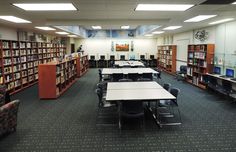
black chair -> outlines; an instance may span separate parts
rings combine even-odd
[[[139,74],[137,73],[129,73],[128,76],[128,78],[134,80],[132,81],[137,81],[138,77],[139,79]]]
[[[123,79],[123,73],[114,73],[116,74],[112,74],[112,80],[113,82],[117,82],[121,79]]]
[[[179,82],[179,80],[184,80],[186,76],[187,72],[187,66],[185,65],[181,65],[180,67],[180,71],[177,71],[176,74],[176,78]]]
[[[132,82],[134,80],[130,79],[122,78],[124,79],[119,79],[119,82]]]
[[[153,80],[153,74],[151,73],[143,73],[142,76],[142,78],[148,78],[152,80]]]
[[[168,100],[161,100],[163,101],[159,106],[159,108],[163,108],[168,109],[168,112],[166,113],[159,112],[160,117],[163,118],[167,118],[167,119],[169,118],[173,121],[162,124],[163,125],[178,125],[182,124],[181,116],[180,111],[178,105],[177,99],[180,92],[181,91],[177,88],[171,88],[170,91],[171,94],[176,97],[176,99]],[[175,109],[177,109],[177,113],[176,114]]]
[[[169,83],[164,83],[163,86],[164,89],[168,91],[169,91],[169,90],[171,86],[171,84]]]
[[[112,80],[108,77],[104,77],[102,74],[102,70],[100,69],[98,69],[99,75],[99,82],[105,81],[109,81]]]
[[[143,118],[142,124],[144,125],[144,111],[143,102],[141,101],[123,101],[120,103],[119,122],[119,127],[121,130],[122,126],[122,118],[132,119]]]

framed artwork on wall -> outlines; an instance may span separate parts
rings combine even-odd
[[[116,51],[129,51],[129,42],[125,41],[119,41],[121,42],[116,42],[116,47],[115,45]]]

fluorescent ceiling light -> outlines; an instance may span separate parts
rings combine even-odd
[[[13,16],[0,16],[0,19],[6,20],[11,22],[18,23],[33,23],[30,21],[26,20]]]
[[[138,4],[138,5],[135,10],[136,11],[184,11],[194,6],[195,5],[189,4],[183,4],[185,5],[179,4]]]
[[[61,35],[65,35],[70,34],[66,32],[54,32]]]
[[[181,28],[183,26],[170,26],[163,29],[164,30],[173,30]]]
[[[102,29],[101,26],[92,26],[93,29]]]
[[[131,27],[127,25],[124,26],[121,26],[121,29],[129,29]]]
[[[231,21],[235,19],[233,18],[226,18],[228,19],[224,19],[213,22],[209,23],[210,24],[212,25],[221,23]]]
[[[149,37],[154,36],[151,34],[147,34],[144,36]]]
[[[72,3],[13,3],[14,6],[18,7],[27,11],[64,11],[73,10],[77,10]]]
[[[68,37],[79,37],[76,35],[68,35]]]
[[[197,16],[184,21],[185,22],[199,22],[207,19],[212,18],[218,15],[199,15]]]
[[[152,34],[161,34],[165,32],[163,31],[156,31],[152,32]]]
[[[56,30],[56,29],[49,27],[42,27],[36,26],[35,28],[47,31],[51,31]]]
[[[236,1],[232,3],[232,4],[236,4]]]

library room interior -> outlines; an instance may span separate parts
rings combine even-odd
[[[80,152],[160,152],[169,151],[224,152],[236,151],[236,0],[87,0],[6,0],[0,2],[0,152],[33,152],[52,151],[63,152],[67,151]]]

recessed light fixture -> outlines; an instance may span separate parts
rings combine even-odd
[[[68,35],[68,37],[79,37],[76,35]]]
[[[194,6],[195,5],[189,4],[138,4],[135,10],[136,11],[184,11]]]
[[[234,18],[226,18],[228,19],[224,19],[213,22],[209,23],[210,24],[212,25],[226,22],[234,20]]]
[[[199,15],[197,16],[184,21],[185,22],[199,22],[207,19],[212,18],[218,15]]]
[[[66,32],[54,32],[61,35],[65,35],[70,34]]]
[[[163,31],[156,31],[152,32],[152,34],[161,34],[165,32]]]
[[[65,11],[72,10],[70,11],[77,10],[72,3],[13,3],[14,6],[18,7],[27,11]]]
[[[33,23],[30,21],[26,20],[13,16],[0,16],[0,20],[1,19],[12,22],[17,23]]]
[[[93,29],[102,29],[102,27],[100,26],[92,26]]]
[[[154,36],[151,34],[147,34],[144,36],[149,37]]]
[[[40,27],[41,26],[36,26],[35,28],[47,31],[51,31],[56,30],[56,29],[49,27],[44,26]]]
[[[164,30],[173,30],[181,28],[183,26],[170,26],[163,29]]]
[[[236,4],[236,1],[232,3],[232,4]]]
[[[131,27],[127,25],[123,25],[125,26],[121,26],[121,29],[129,29]]]

